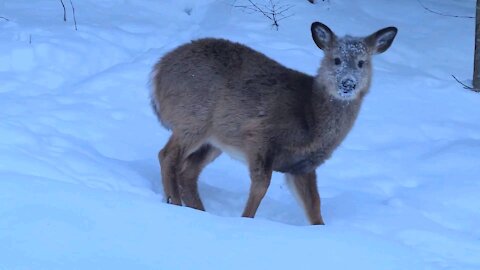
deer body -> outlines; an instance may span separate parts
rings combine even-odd
[[[201,39],[179,47],[166,55],[156,65],[153,72],[152,104],[160,121],[173,132],[169,141],[159,154],[164,189],[168,202],[204,210],[197,188],[197,181],[202,168],[224,151],[243,161],[248,165],[252,182],[249,197],[242,216],[253,217],[269,185],[272,171],[287,173],[287,179],[291,180],[312,224],[324,224],[320,212],[320,200],[316,184],[315,169],[328,158],[349,132],[358,114],[362,100],[370,85],[371,69],[369,65],[365,67],[367,75],[360,81],[348,72],[336,83],[336,79],[323,76],[332,72],[327,68],[332,65],[332,59],[325,58],[317,76],[313,77],[285,67],[262,54],[243,45],[220,39]],[[315,22],[312,26],[312,34],[317,45],[333,47],[335,36],[328,27]],[[314,31],[324,31],[331,41],[318,39],[323,34]],[[338,91],[336,84],[342,85]]]

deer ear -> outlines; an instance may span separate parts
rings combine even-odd
[[[385,52],[391,45],[398,31],[396,27],[387,27],[376,32],[365,38],[365,41],[368,46],[371,50],[373,55],[374,54],[379,54]]]
[[[319,22],[316,22],[312,23],[311,28],[312,37],[314,41],[319,48],[323,50],[329,49],[335,40],[336,38],[335,34],[325,25]]]

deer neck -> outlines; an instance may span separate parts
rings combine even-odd
[[[338,138],[343,139],[352,127],[358,115],[364,95],[365,94],[359,94],[355,99],[349,100],[342,100],[332,96],[321,83],[315,81],[312,93],[311,104],[311,110],[310,129],[312,141],[314,144],[318,140],[330,135]]]

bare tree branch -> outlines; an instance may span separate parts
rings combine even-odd
[[[455,15],[447,14],[436,11],[433,10],[424,5],[420,0],[417,0],[418,3],[426,10],[432,13],[439,15],[448,17],[461,18],[476,18],[473,16],[465,16]]]
[[[308,0],[310,3],[315,4],[315,2],[318,2],[314,0]],[[323,2],[328,2],[329,4],[330,0],[320,0]]]
[[[4,19],[5,21],[9,21],[9,19],[5,17],[1,16],[0,15],[0,19]]]
[[[464,89],[472,90],[478,92],[480,92],[480,89],[477,89],[473,87],[467,85],[459,80],[453,75],[451,75],[458,83],[462,85]]]
[[[283,20],[294,15],[292,14],[284,14],[290,10],[293,6],[285,4],[285,5],[281,4],[277,1],[273,0],[264,0],[266,4],[259,4],[251,0],[246,0],[250,4],[246,5],[233,5],[233,7],[242,8],[242,9],[262,14],[265,17],[272,21],[272,25],[277,31],[279,27],[279,21]]]
[[[78,31],[76,19],[75,9],[73,4],[72,0],[70,0],[70,2],[72,10],[74,20],[75,30]]]
[[[277,20],[278,22],[283,20],[284,19],[288,18],[293,16],[293,14],[291,14],[286,16],[285,16],[281,18],[278,18]]]
[[[268,18],[272,20],[273,20],[273,18],[267,15],[265,11],[264,11],[259,7],[251,0],[248,0],[252,6],[253,5],[257,10],[257,11],[261,13]]]
[[[60,0],[61,4],[62,4],[64,17],[63,18],[66,23],[66,10],[63,0]]]

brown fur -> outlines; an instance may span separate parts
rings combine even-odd
[[[224,151],[246,162],[249,167],[251,182],[250,193],[242,216],[253,217],[270,184],[272,171],[287,173],[294,184],[312,224],[324,224],[320,212],[320,198],[317,191],[315,169],[328,158],[349,132],[358,114],[362,100],[370,85],[371,65],[365,66],[366,72],[361,74],[363,82],[357,84],[361,86],[353,97],[343,99],[335,94],[335,78],[330,78],[333,58],[345,40],[339,39],[325,26],[315,22],[312,26],[312,34],[317,45],[326,52],[318,76],[313,77],[285,67],[262,54],[243,45],[220,39],[201,39],[181,46],[164,56],[153,68],[153,82],[152,104],[160,121],[173,132],[169,141],[159,154],[165,196],[170,203],[204,210],[197,188],[197,180],[202,169]],[[368,43],[368,38],[356,40],[370,50],[365,52],[368,61],[376,46]],[[317,37],[315,27],[322,27],[320,31],[330,31],[330,40]]]

